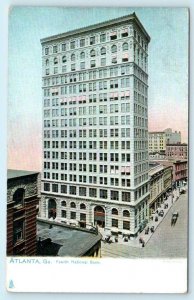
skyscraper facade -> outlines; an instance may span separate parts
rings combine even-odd
[[[131,236],[136,236],[139,229],[148,217],[148,200],[149,196],[148,177],[148,48],[150,37],[134,13],[123,17],[42,39],[43,99],[43,155],[42,192],[40,212],[41,218],[53,218],[57,221],[72,225],[83,227],[95,226],[97,224],[106,231]]]

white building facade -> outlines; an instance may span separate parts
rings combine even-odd
[[[77,226],[86,227],[99,225],[107,231],[130,236],[136,236],[140,227],[148,218],[148,201],[149,197],[148,176],[148,76],[148,45],[150,38],[135,14],[126,16],[105,22],[47,38],[41,40],[42,48],[43,82],[43,152],[42,193],[40,209],[41,218],[55,217],[55,221]]]

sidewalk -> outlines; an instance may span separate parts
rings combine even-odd
[[[121,244],[132,247],[142,248],[142,244],[139,241],[140,238],[142,238],[144,242],[144,246],[145,246],[154,233],[157,229],[157,228],[163,220],[169,211],[173,204],[177,199],[177,197],[179,197],[178,191],[176,190],[172,192],[174,196],[172,202],[172,195],[169,196],[167,200],[164,201],[164,202],[158,210],[159,211],[163,210],[164,212],[164,213],[163,217],[159,216],[156,212],[153,214],[153,220],[150,220],[144,230],[133,240],[129,240],[126,242],[124,242],[122,238],[118,238],[118,244]],[[147,234],[145,234],[145,230],[148,226],[150,229],[153,225],[154,226],[154,230],[153,234],[149,229],[149,233]],[[163,205],[168,204],[168,208],[165,209]],[[158,216],[158,221],[155,221],[155,216]]]

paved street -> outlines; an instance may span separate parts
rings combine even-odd
[[[187,194],[182,194],[179,199],[175,202],[164,217],[162,221],[156,230],[147,243],[144,248],[134,247],[127,245],[114,243],[108,244],[102,243],[102,257],[122,257],[131,258],[135,257],[139,258],[144,257],[144,258],[153,257],[173,257],[175,258],[186,257],[187,253],[187,223],[188,203]],[[179,216],[175,226],[171,226],[171,217],[173,212],[179,211]]]

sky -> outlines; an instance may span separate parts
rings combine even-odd
[[[30,170],[41,170],[42,154],[42,88],[41,69],[42,65],[41,58],[42,53],[40,39],[48,36],[53,35],[115,18],[135,12],[148,33],[151,37],[151,41],[149,45],[149,66],[148,70],[149,78],[149,94],[148,98],[149,108],[149,131],[162,130],[169,127],[182,133],[182,142],[187,142],[188,136],[188,14],[187,9],[179,8],[101,8],[25,7],[13,7],[9,13],[8,79],[8,168]]]

